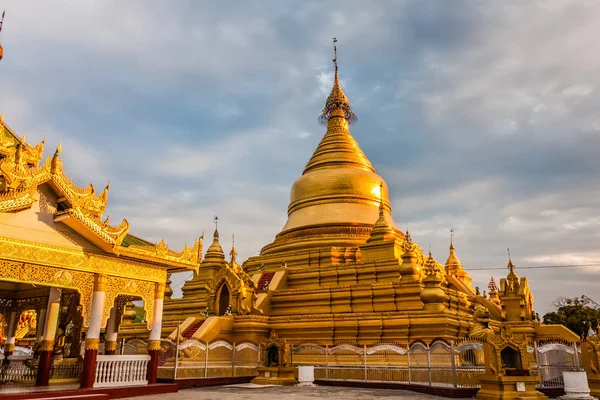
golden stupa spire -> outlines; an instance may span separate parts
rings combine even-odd
[[[406,253],[411,253],[414,251],[415,247],[414,242],[413,244],[412,238],[407,227],[406,231],[402,245],[402,250]]]
[[[450,237],[449,256],[445,264],[447,272],[451,275],[457,275],[462,273],[463,268],[462,263],[456,255],[455,247],[453,242],[454,234],[454,229],[452,228],[450,232]]]
[[[5,11],[3,11],[2,16],[0,22],[0,33],[2,30],[5,14]],[[3,56],[3,49],[0,43],[0,60],[2,60]]]
[[[218,242],[219,237],[218,228],[218,217],[216,214],[214,217],[215,230],[213,236],[213,240],[214,242]]]
[[[509,273],[507,277],[509,279],[519,279],[519,277],[515,272],[515,265],[511,257],[510,250],[509,248],[507,249],[508,255],[508,263],[507,268],[509,269]]]
[[[230,253],[231,261],[232,263],[236,261],[237,253],[236,249],[235,248],[235,234],[232,234],[232,247]]]
[[[472,283],[472,279],[467,273],[462,263],[458,257],[457,257],[453,240],[454,236],[454,229],[451,229],[450,234],[450,249],[449,253],[450,253],[445,265],[446,273],[457,277],[465,283],[470,287]]]
[[[335,75],[332,91],[326,101],[319,120],[323,124],[327,126],[327,131],[305,168],[303,174],[317,169],[344,168],[357,168],[369,171],[375,172],[373,167],[349,131],[349,124],[355,121],[356,117],[352,111],[347,97],[343,91],[339,80],[337,58],[337,53],[334,59]],[[334,44],[334,52],[337,50]]]
[[[215,226],[215,230],[213,236],[213,242],[208,248],[205,255],[205,261],[217,261],[219,262],[225,258],[223,250],[219,243],[218,222],[218,216],[215,215],[214,220]]]
[[[498,292],[499,289],[498,286],[495,281],[493,275],[490,279],[488,286],[490,293],[494,293]]]
[[[366,243],[368,243],[374,240],[387,240],[396,238],[396,234],[391,224],[388,220],[385,213],[384,202],[384,186],[382,181],[379,186],[379,215],[377,220],[374,225],[369,238]]]
[[[330,118],[335,110],[339,110],[343,111],[343,117],[351,124],[357,120],[357,118],[350,106],[348,99],[343,90],[339,78],[338,69],[339,67],[337,57],[337,39],[333,37],[334,57],[333,61],[335,70],[334,75],[334,81],[331,93],[327,99],[321,115],[318,120],[325,125]]]

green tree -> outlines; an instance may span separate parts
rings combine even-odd
[[[590,327],[597,333],[600,319],[600,309],[594,307],[591,301],[585,297],[579,298],[570,298],[560,297],[552,304],[556,307],[556,311],[548,313],[543,316],[543,322],[547,324],[562,324],[580,336],[587,337]]]

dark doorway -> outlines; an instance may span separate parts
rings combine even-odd
[[[522,370],[521,358],[519,352],[514,349],[510,347],[505,347],[501,352],[501,357],[504,369]]]
[[[279,354],[279,350],[277,346],[273,345],[267,349],[267,354],[266,367],[275,367],[279,366],[279,362],[278,358]]]
[[[223,284],[219,297],[219,305],[218,314],[221,316],[225,315],[227,309],[229,305],[230,295],[228,287],[226,284]]]

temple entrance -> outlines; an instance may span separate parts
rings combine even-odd
[[[230,293],[227,285],[223,283],[219,296],[219,300],[218,315],[221,316],[225,315],[229,306],[230,302]]]
[[[32,385],[42,379],[43,383],[49,382],[74,383],[78,382],[82,365],[80,358],[81,350],[81,333],[83,322],[80,303],[80,293],[71,288],[61,288],[25,283],[0,281],[0,343],[2,347],[2,364],[0,368],[0,383]],[[43,352],[50,361],[51,368],[44,374],[39,374],[41,368],[38,367]]]
[[[506,370],[508,376],[518,374],[522,370],[522,366],[520,353],[516,350],[509,346],[501,350],[501,358],[503,366]]]
[[[275,367],[279,366],[279,359],[278,361],[279,354],[279,350],[277,346],[276,345],[272,345],[267,349],[266,358],[266,367]]]

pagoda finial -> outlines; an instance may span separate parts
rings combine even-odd
[[[383,214],[384,210],[384,201],[383,203],[384,193],[383,194],[384,189],[383,182],[381,182],[379,186],[380,188],[379,196],[380,196],[379,212],[380,218]]]
[[[510,250],[508,247],[507,249],[509,262],[508,260],[508,268],[510,273],[514,273],[515,266],[511,258]]]
[[[216,214],[214,217],[215,231],[213,236],[214,240],[214,241],[218,241],[219,237],[218,228],[218,217]]]
[[[335,37],[331,39],[333,40],[334,55],[334,59],[333,60],[335,68],[335,72],[337,75],[338,69],[337,53],[337,49],[336,42],[337,44],[337,40]]]
[[[498,292],[499,289],[495,281],[493,275],[490,279],[489,283],[488,288],[491,294],[492,293]]]
[[[2,30],[5,14],[5,11],[3,11],[2,16],[0,20],[0,33]],[[3,56],[3,49],[1,45],[0,46],[0,60],[2,60]]]
[[[404,241],[402,244],[402,250],[405,252],[403,253],[412,252],[414,249],[414,245],[410,234],[407,227],[407,229],[405,235]]]
[[[348,100],[341,86],[338,72],[339,66],[337,58],[337,39],[333,37],[334,57],[333,61],[334,65],[334,81],[332,91],[327,99],[321,115],[319,118],[319,122],[325,126],[336,110],[341,114],[334,115],[344,117],[349,124],[356,122],[357,118],[351,108]]]
[[[236,250],[235,249],[235,234],[232,234],[232,247],[230,253],[231,258],[231,262],[233,262],[236,260],[237,254]]]
[[[450,250],[455,250],[454,243],[453,245],[454,232],[454,228],[451,228],[450,233]]]

